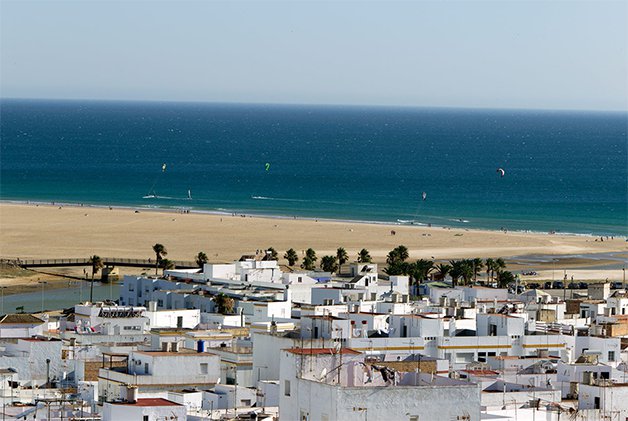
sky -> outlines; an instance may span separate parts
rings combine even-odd
[[[298,1],[273,2],[267,1],[54,1],[0,0],[0,96],[4,98],[51,98],[376,105],[407,106],[628,110],[628,1],[534,1]]]

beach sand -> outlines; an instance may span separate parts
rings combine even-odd
[[[153,258],[152,245],[162,243],[168,249],[168,259],[192,261],[199,251],[204,251],[212,262],[230,262],[245,254],[255,254],[256,250],[273,247],[280,253],[280,263],[286,263],[282,256],[288,248],[294,248],[301,258],[306,248],[312,247],[319,257],[334,253],[338,247],[344,247],[353,261],[361,248],[368,249],[375,262],[383,263],[388,252],[401,243],[409,248],[410,259],[444,260],[467,257],[505,257],[531,255],[553,255],[627,252],[628,244],[623,237],[602,241],[587,236],[472,230],[448,228],[374,224],[350,222],[204,214],[195,213],[183,214],[173,211],[152,211],[140,209],[138,214],[132,209],[81,207],[1,203],[0,208],[0,257],[27,259],[56,258],[86,258],[94,254],[104,257]],[[610,277],[600,273],[600,279]]]

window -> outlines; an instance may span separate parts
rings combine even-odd
[[[149,421],[149,417],[148,415],[144,415],[143,417],[143,421]]]
[[[302,283],[302,278],[300,275],[298,278],[298,282],[301,283]]]
[[[291,396],[290,391],[290,382],[289,380],[285,380],[284,385],[284,395],[287,396]]]
[[[162,299],[158,299],[157,305],[159,306],[157,307],[163,307],[163,301]]]
[[[249,407],[251,406],[251,400],[249,399],[244,399],[240,400],[241,404],[240,406]]]
[[[133,284],[129,284],[128,286],[128,290],[129,292],[133,292],[135,289]]]
[[[200,366],[200,370],[201,374],[208,374],[208,364],[206,363],[201,363]]]
[[[609,351],[608,354],[608,361],[615,361],[615,351]]]

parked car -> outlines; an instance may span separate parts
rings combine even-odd
[[[568,284],[568,288],[571,289],[577,289],[579,288],[579,284],[576,282],[571,282]]]
[[[552,284],[552,288],[555,289],[563,289],[564,287],[564,285],[562,281],[554,281]]]
[[[540,284],[538,283],[528,283],[527,286],[529,289],[536,289],[540,288]]]
[[[615,281],[617,282],[612,282],[610,287],[612,288],[610,289],[619,289],[623,288],[623,283],[621,282],[619,282]]]
[[[544,289],[551,289],[552,287],[552,282],[550,281],[546,281],[544,285]]]
[[[588,283],[584,282],[579,282],[579,289],[588,289]]]

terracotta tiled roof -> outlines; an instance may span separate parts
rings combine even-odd
[[[144,406],[148,407],[151,406],[181,406],[180,404],[161,398],[142,398],[137,400],[135,403],[115,403],[118,405]]]
[[[331,355],[339,353],[333,348],[291,348],[286,351],[299,355]],[[345,354],[357,355],[361,353],[350,348],[341,348],[341,352],[344,356]]]
[[[0,324],[40,324],[44,323],[44,321],[30,314],[8,314],[0,317]]]

